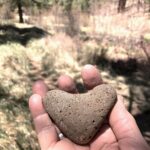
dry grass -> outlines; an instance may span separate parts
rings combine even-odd
[[[56,80],[59,75],[63,73],[69,74],[74,77],[73,73],[79,71],[79,66],[75,59],[76,55],[73,55],[73,47],[68,44],[73,43],[71,39],[63,34],[58,35],[58,39],[49,37],[38,40],[33,40],[29,43],[27,47],[22,46],[16,43],[12,44],[0,45],[1,52],[0,59],[0,72],[1,70],[0,79],[0,122],[1,126],[0,131],[0,149],[9,149],[13,150],[20,149],[39,149],[37,144],[35,133],[33,130],[32,123],[29,112],[28,107],[28,99],[31,94],[31,88],[32,84],[35,80],[42,79],[48,84],[50,89],[56,87]],[[66,44],[62,48],[62,43],[61,39],[66,38]]]
[[[78,13],[74,14],[75,19],[78,23],[75,25],[80,25],[80,32],[73,38],[69,36],[65,33],[66,29],[67,17],[64,17],[61,8],[55,15],[56,8],[54,8],[53,13],[49,12],[45,12],[39,17],[33,16],[33,18],[27,17],[26,21],[43,28],[53,34],[53,36],[49,35],[37,40],[33,39],[25,46],[20,45],[22,44],[9,42],[0,45],[0,121],[0,149],[4,150],[9,149],[13,150],[20,149],[39,149],[35,133],[33,129],[32,123],[28,107],[28,99],[31,94],[31,88],[32,84],[35,80],[42,79],[47,83],[50,89],[55,88],[56,86],[57,77],[61,74],[68,74],[81,83],[80,70],[84,64],[89,63],[96,64],[95,59],[103,56],[108,62],[120,60],[126,61],[130,58],[136,58],[138,61],[145,60],[145,56],[139,44],[142,35],[147,39],[150,32],[150,21],[146,18],[149,17],[141,11],[137,13],[136,7],[134,7],[123,14],[116,14],[116,4],[105,3],[100,9],[92,9],[92,15]],[[131,86],[137,86],[142,93],[143,87],[139,87],[139,85],[133,85],[127,81],[131,78],[128,78],[122,75],[118,75],[113,72],[109,71],[110,66],[105,67],[99,64],[101,72],[105,82],[112,84],[117,89],[118,93],[123,95],[127,99],[131,98]],[[139,112],[135,102],[133,114]],[[19,27],[32,27],[32,25],[25,25],[15,24]],[[139,77],[136,73],[134,78]],[[128,101],[125,103],[129,105]],[[2,20],[3,23],[7,22]],[[0,33],[1,36],[4,33]]]

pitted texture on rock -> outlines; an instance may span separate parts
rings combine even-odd
[[[92,90],[87,93],[83,94],[72,94],[59,90],[53,90],[48,92],[43,102],[44,102],[44,106],[46,110],[55,123],[64,135],[74,142],[81,145],[89,143],[91,140],[96,134],[100,128],[107,115],[114,105],[117,99],[117,95],[115,90],[109,85],[105,84],[103,84],[96,87]]]

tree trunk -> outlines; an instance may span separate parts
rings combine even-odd
[[[73,5],[73,0],[69,0],[66,6],[65,7],[66,15],[68,19],[68,25],[66,26],[66,30],[67,34],[71,36],[71,37],[75,36],[78,32],[79,30],[79,26],[76,18],[74,14],[73,13],[72,7]]]
[[[17,0],[18,13],[19,17],[19,21],[20,23],[24,23],[23,15],[22,4],[21,0]]]
[[[118,13],[124,12],[125,10],[127,0],[119,0],[118,7]]]

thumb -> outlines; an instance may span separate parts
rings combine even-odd
[[[123,146],[125,143],[128,147],[126,148],[129,149],[129,146],[131,142],[132,147],[134,143],[138,150],[139,149],[142,144],[142,146],[143,150],[145,147],[147,150],[149,149],[147,144],[144,139],[137,125],[135,120],[131,114],[127,111],[123,103],[123,98],[120,96],[118,96],[118,102],[117,100],[116,104],[112,110],[111,114],[110,112],[109,122],[112,129],[119,143],[120,142]],[[140,143],[140,146],[139,145]]]

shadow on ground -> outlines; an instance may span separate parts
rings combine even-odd
[[[144,112],[140,114],[138,114],[134,116],[139,127],[145,138],[150,145],[150,110],[145,112]]]
[[[129,58],[125,60],[120,59],[114,60],[109,60],[103,55],[101,56],[95,56],[94,58],[95,62],[94,63],[98,66],[99,66],[101,70],[107,71],[109,74],[115,78],[118,78],[116,77],[122,75],[125,79],[125,84],[128,85],[129,89],[129,96],[123,95],[129,102],[128,109],[133,115],[134,113],[135,118],[142,133],[150,145],[150,69],[149,71],[150,66],[149,62],[138,62],[136,58]],[[138,111],[134,109],[135,104],[136,104]]]
[[[42,29],[37,27],[20,28],[13,25],[0,25],[0,44],[6,44],[8,42],[14,42],[24,45],[22,46],[26,46],[31,39],[39,39],[47,35],[48,35],[48,33]]]

